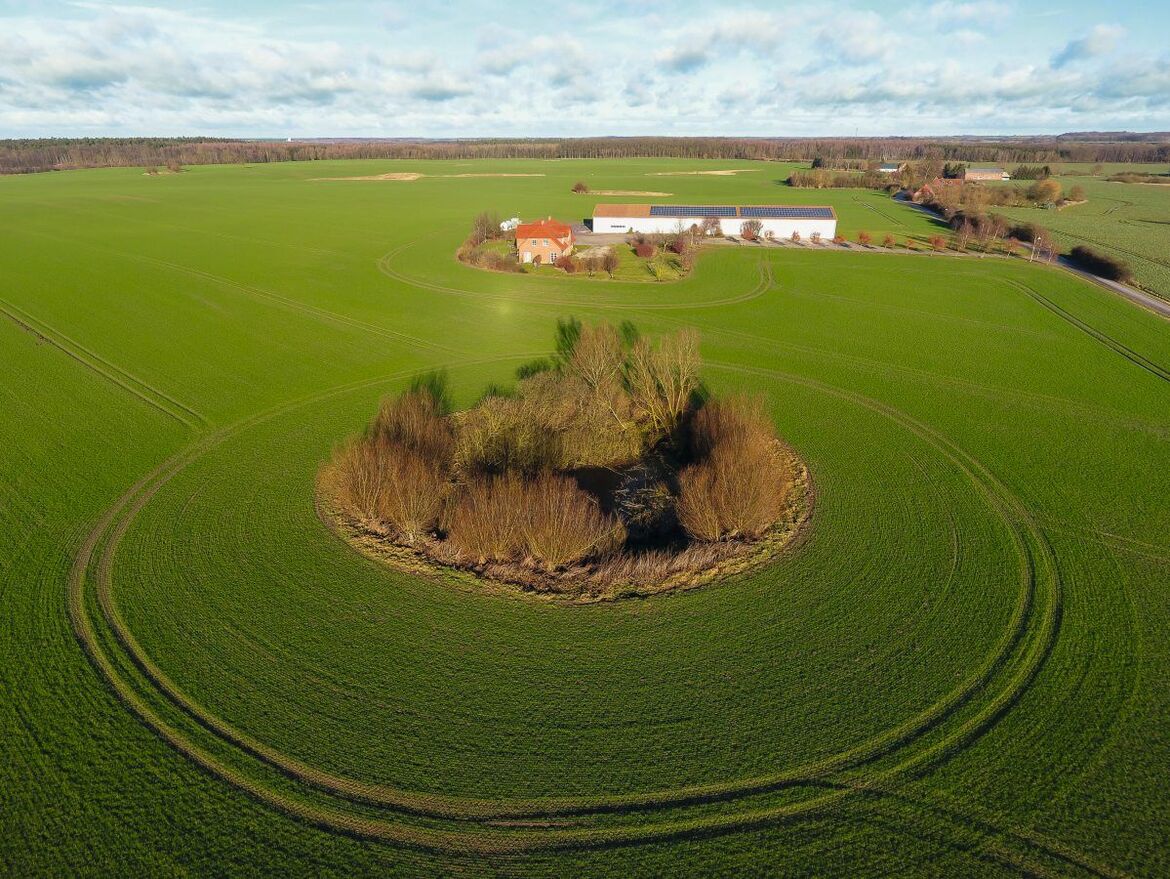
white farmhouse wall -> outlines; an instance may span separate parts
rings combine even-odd
[[[593,233],[624,233],[630,230],[646,234],[659,233],[667,234],[675,232],[679,227],[680,217],[607,217],[599,215],[594,217]],[[806,240],[817,231],[826,241],[836,236],[836,219],[805,219],[761,218],[761,235],[771,231],[776,238],[790,238],[796,231]],[[719,218],[724,235],[739,236],[744,218]],[[683,228],[688,229],[693,225],[702,225],[704,216],[681,218]]]

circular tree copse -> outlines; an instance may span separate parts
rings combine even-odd
[[[399,396],[386,399],[363,435],[343,442],[321,470],[317,489],[330,525],[362,551],[390,562],[462,570],[488,581],[570,600],[598,600],[692,586],[780,551],[809,517],[808,472],[792,450],[779,440],[759,398],[712,399],[701,385],[698,335],[687,329],[654,340],[641,336],[630,323],[585,325],[571,319],[558,322],[555,356],[522,365],[513,388],[493,387],[471,408],[452,412],[442,374],[421,377]]]

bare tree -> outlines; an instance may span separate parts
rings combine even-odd
[[[601,262],[602,268],[611,279],[619,265],[619,258],[615,249],[611,246],[604,252]]]
[[[644,339],[639,339],[631,349],[626,374],[629,392],[639,419],[645,422],[651,432],[666,435],[673,431],[698,385],[698,371],[700,362],[698,333],[692,329],[686,329],[665,338],[657,348]]]
[[[955,249],[959,251],[966,251],[975,230],[970,220],[964,219],[955,233]]]

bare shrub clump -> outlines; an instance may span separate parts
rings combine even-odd
[[[420,385],[397,397],[384,400],[371,426],[370,432],[373,438],[391,445],[418,452],[432,460],[441,461],[450,460],[455,441],[453,427],[445,412],[447,406],[442,388],[426,387]]]
[[[657,347],[645,339],[638,339],[631,350],[627,370],[627,379],[633,408],[649,432],[665,436],[674,431],[698,387],[700,362],[697,331],[686,329],[662,340]]]
[[[447,475],[441,465],[418,451],[395,445],[383,438],[365,437],[348,442],[336,455],[333,468],[327,472],[326,478],[332,485],[339,504],[358,521],[372,530],[393,533],[410,545],[437,526],[447,483]]]
[[[449,538],[459,553],[477,564],[482,565],[490,561],[503,562],[520,560],[523,550],[524,482],[516,474],[496,477],[482,477],[469,482],[451,506],[444,523]]]
[[[718,541],[730,538],[758,538],[778,520],[790,487],[779,474],[777,464],[777,440],[760,401],[735,398],[725,402],[712,401],[696,414],[692,428],[692,445],[697,461],[680,471],[678,512],[679,520],[690,536],[701,541]]]
[[[745,221],[741,224],[740,235],[744,240],[753,241],[758,239],[763,225],[761,221],[756,219],[750,219]]]
[[[523,534],[525,547],[530,557],[548,572],[582,560],[591,555],[608,556],[621,545],[624,538],[623,529],[616,519],[601,512],[596,501],[583,491],[569,478],[544,472],[539,477],[525,485],[524,495]]]
[[[656,589],[655,580],[694,584],[696,569],[719,567],[768,535],[791,534],[793,528],[775,526],[798,514],[789,500],[795,472],[759,399],[706,400],[700,381],[699,336],[688,329],[657,339],[643,338],[630,323],[586,325],[572,318],[558,323],[555,355],[521,365],[514,386],[491,385],[478,403],[462,411],[451,411],[442,374],[424,376],[399,396],[384,400],[364,434],[337,447],[318,483],[342,527],[364,547],[396,547],[437,564],[459,567],[541,592],[612,597],[631,587]]]
[[[551,430],[551,413],[542,410],[531,398],[490,396],[472,409],[459,414],[458,431],[454,461],[457,470],[468,477],[512,472],[528,475],[557,466],[561,460],[559,431]]]
[[[437,526],[447,483],[447,472],[442,464],[420,452],[375,441],[372,448],[386,461],[386,472],[378,510],[380,519],[393,527],[395,531],[411,544]]]
[[[454,446],[454,436],[451,424],[444,412],[445,403],[441,377],[435,377],[430,387],[420,384],[397,398],[386,400],[364,436],[350,441],[335,454],[333,465],[326,473],[340,504],[357,520],[374,529],[393,532],[410,544],[437,526],[449,477],[448,468]]]
[[[590,557],[603,558],[619,549],[624,539],[624,530],[616,518],[601,512],[596,500],[580,489],[572,479],[544,471],[532,480],[526,480],[514,474],[476,478],[463,489],[444,521],[449,539],[461,555],[474,564],[481,566],[489,562],[524,562],[550,572]]]

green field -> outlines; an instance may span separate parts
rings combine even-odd
[[[833,203],[843,234],[933,235],[935,221],[876,192],[791,190],[785,165],[651,161],[369,162],[203,167],[164,177],[120,168],[0,178],[0,593],[5,631],[0,639],[0,873],[13,876],[500,875],[1167,875],[1170,863],[1170,324],[1060,270],[1013,260],[729,247],[710,247],[686,280],[662,284],[481,272],[453,259],[475,212],[581,219],[601,199],[569,193],[578,178],[597,189],[669,190],[676,201]],[[646,333],[698,327],[711,389],[763,393],[779,431],[808,462],[818,497],[806,542],[775,564],[688,593],[590,606],[560,606],[394,572],[355,553],[320,523],[313,506],[313,476],[335,443],[362,426],[378,401],[427,368],[446,368],[459,405],[550,347],[556,318],[632,320]],[[532,177],[430,177],[410,182],[321,182],[394,171],[446,174],[530,173]],[[736,176],[648,176],[659,171],[750,167]]]
[[[1122,260],[1130,266],[1137,285],[1170,300],[1170,185],[1117,183],[1106,180],[1104,176],[1059,176],[1058,180],[1066,190],[1077,184],[1084,188],[1088,202],[1057,211],[1034,208],[993,208],[997,212],[1015,219],[1038,223],[1055,233],[1059,249],[1065,252],[1078,245],[1087,245]],[[1164,166],[1117,166],[1109,165],[1103,175],[1129,171],[1135,173],[1167,173]]]

